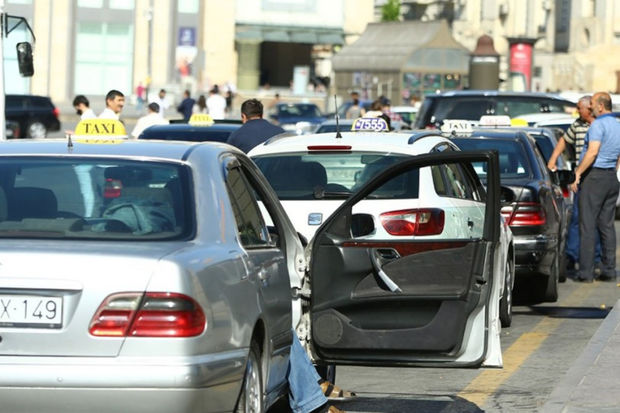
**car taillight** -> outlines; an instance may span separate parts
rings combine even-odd
[[[104,198],[108,199],[113,198],[117,198],[121,196],[122,185],[122,181],[110,178],[106,178],[104,189],[104,195],[103,193]]]
[[[55,106],[52,112],[55,117],[58,118],[60,114],[60,110],[56,107]]]
[[[540,204],[528,202],[519,202],[514,205],[506,206],[501,209],[501,213],[505,218],[509,226],[538,226],[546,224],[546,216],[544,210]]]
[[[441,234],[443,230],[445,221],[445,215],[443,210],[435,208],[427,208],[425,209],[413,209],[393,211],[387,212],[380,214],[380,220],[383,227],[389,234],[398,236],[417,235],[417,236]]]
[[[94,315],[89,328],[89,333],[96,336],[113,337],[188,337],[200,335],[206,327],[206,319],[203,311],[198,303],[188,296],[177,293],[155,292],[143,293],[118,293],[107,297]]]
[[[569,188],[568,187],[564,187],[563,189],[562,187],[562,194],[564,198],[570,198],[571,194],[571,192]]]

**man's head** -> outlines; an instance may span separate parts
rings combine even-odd
[[[189,90],[185,90],[184,93],[184,98],[189,98],[190,96],[190,92]]]
[[[82,115],[82,114],[85,110],[89,108],[89,102],[87,98],[83,95],[77,95],[74,99],[73,101],[73,105],[76,110],[77,115]]]
[[[255,99],[250,99],[243,102],[241,106],[241,112],[242,122],[244,123],[250,120],[257,119],[261,119],[263,116],[263,105],[259,100]]]
[[[216,85],[214,85],[212,89],[209,92],[210,95],[219,94],[219,87],[216,83]]]
[[[116,90],[110,90],[106,96],[106,107],[112,110],[115,114],[120,114],[124,106],[125,101],[125,97],[120,91]]]
[[[592,97],[590,95],[586,95],[581,97],[577,103],[577,110],[579,114],[580,119],[588,121],[592,118],[591,105],[591,101]]]
[[[350,96],[352,100],[357,100],[355,99],[359,100],[359,93],[355,91],[354,91],[352,92],[351,92]]]
[[[592,109],[592,113],[595,118],[603,114],[611,112],[612,106],[612,102],[609,93],[605,92],[596,92],[592,97],[592,101],[591,105]]]
[[[166,93],[165,89],[160,89],[159,94],[158,92],[159,97],[163,99],[165,97]]]
[[[150,113],[159,113],[160,107],[158,103],[152,102],[147,106]]]

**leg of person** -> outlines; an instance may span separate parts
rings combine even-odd
[[[567,238],[565,252],[569,262],[567,269],[572,270],[574,269],[574,265],[579,259],[580,240],[579,237],[579,209],[578,205],[579,201],[579,192],[576,192],[574,196],[572,212],[567,233]]]
[[[317,372],[302,346],[295,332],[291,350],[288,376],[289,388],[289,404],[293,413],[308,413],[319,408],[327,403],[327,399],[318,383],[320,377]]]
[[[599,189],[600,184],[597,170],[592,169],[582,181],[579,193],[580,248],[579,269],[578,281],[592,282],[594,275],[594,249],[596,225],[596,219],[602,201]]]
[[[602,265],[600,279],[607,281],[612,281],[616,279],[616,236],[614,222],[615,224],[615,206],[619,190],[617,179],[615,172],[610,173],[608,172],[605,177],[608,190],[607,195],[602,204],[597,220],[597,226],[599,230],[601,241]]]

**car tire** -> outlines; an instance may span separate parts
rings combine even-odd
[[[315,368],[322,379],[327,381],[331,383],[335,383],[336,377],[336,365],[332,364],[317,364],[319,365],[315,365]]]
[[[33,121],[28,124],[26,128],[26,137],[33,139],[44,139],[47,135],[47,129],[43,123],[37,121]]]
[[[551,273],[547,278],[543,296],[543,300],[546,302],[556,302],[558,298],[559,270],[559,251],[556,251],[556,253],[552,267]]]
[[[252,341],[246,365],[245,373],[239,397],[235,409],[235,413],[264,413],[264,408],[262,373],[259,345],[254,341]]]
[[[501,325],[504,328],[510,327],[512,320],[512,303],[513,299],[512,292],[512,288],[514,276],[514,264],[509,260],[506,264],[506,278],[505,282],[504,293],[500,301],[500,305],[499,314]]]

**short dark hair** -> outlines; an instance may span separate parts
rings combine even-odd
[[[155,102],[153,102],[148,105],[148,109],[154,112],[159,112],[160,108],[159,104]]]
[[[80,104],[84,104],[85,106],[89,107],[89,100],[83,95],[78,95],[74,98],[73,103],[73,105],[74,107],[80,105]]]
[[[241,106],[241,113],[245,115],[248,118],[259,117],[263,117],[263,105],[259,100],[255,99],[250,99],[243,102]]]
[[[105,99],[106,101],[110,100],[114,100],[117,97],[124,97],[123,93],[119,92],[121,91],[115,90],[113,89],[108,92]]]

